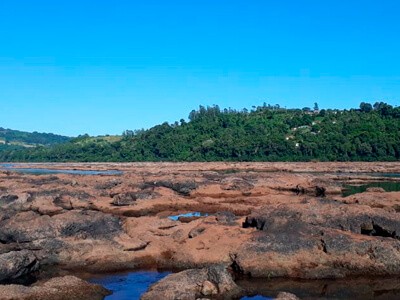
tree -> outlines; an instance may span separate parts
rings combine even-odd
[[[369,103],[361,102],[360,107],[360,111],[363,112],[368,113],[372,111],[373,109],[372,105]]]

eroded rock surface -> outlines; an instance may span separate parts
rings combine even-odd
[[[63,277],[59,277],[53,278],[45,282],[37,284],[31,287],[28,287],[20,285],[0,285],[0,299],[5,300],[38,300],[42,299],[63,300],[68,300],[72,299],[77,300],[102,300],[107,295],[111,294],[108,290],[98,285],[88,283],[85,281],[73,276],[65,276]]]
[[[86,176],[69,174],[37,175],[0,171],[0,261],[0,281],[12,281],[30,274],[34,275],[49,267],[73,271],[100,272],[130,270],[142,268],[199,269],[204,271],[186,271],[178,278],[193,288],[196,280],[195,294],[206,298],[222,291],[217,282],[212,278],[209,267],[217,265],[224,269],[228,268],[237,275],[265,278],[281,277],[304,278],[338,278],[369,275],[400,275],[400,192],[385,192],[380,189],[369,189],[364,193],[341,197],[342,184],[370,182],[383,179],[367,172],[400,172],[400,163],[156,163],[136,163],[132,164],[64,164],[50,166],[58,169],[73,168],[92,170],[117,169],[123,171],[123,175],[100,175]],[[180,217],[176,222],[168,217],[195,212],[196,217]]]
[[[150,288],[141,298],[141,300],[155,300],[159,299],[172,300],[176,299],[189,300],[208,297],[223,299],[231,299],[235,296],[239,296],[242,291],[239,286],[236,285],[233,279],[224,266],[213,266],[207,268],[186,270],[178,273],[169,275],[152,286]]]

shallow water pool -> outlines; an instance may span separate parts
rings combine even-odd
[[[194,212],[190,212],[188,213],[180,214],[167,217],[170,219],[176,221],[181,217],[205,217],[209,215],[208,213]]]
[[[154,283],[160,280],[171,273],[169,272],[147,271],[139,271],[122,274],[108,275],[101,276],[100,275],[88,280],[93,283],[99,284],[112,291],[114,293],[106,297],[105,300],[133,300],[140,299],[140,296],[147,291],[150,286]]]
[[[120,175],[124,172],[117,170],[91,170],[61,169],[39,168],[18,168],[11,164],[0,164],[0,170],[10,171],[23,173],[28,174],[40,175],[55,174],[61,174],[84,175]]]

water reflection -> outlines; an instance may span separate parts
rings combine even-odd
[[[3,170],[23,173],[30,174],[38,175],[55,174],[61,174],[84,175],[120,175],[124,172],[117,170],[92,170],[60,169],[38,168],[32,168],[34,167],[26,168],[18,168],[14,166],[16,165],[10,164],[0,164],[0,170]]]
[[[160,280],[171,273],[169,272],[147,271],[136,271],[138,272],[133,272],[121,274],[107,275],[98,276],[89,280],[90,282],[94,283],[99,284],[112,291],[114,293],[104,299],[108,300],[133,300],[140,299],[140,296],[147,291],[150,286],[154,283]]]
[[[359,185],[346,185],[344,186],[345,190],[343,191],[342,196],[345,197],[355,194],[365,192],[368,188],[375,187],[383,188],[386,192],[400,191],[400,182],[398,181],[390,181],[386,182],[375,182]]]
[[[384,278],[380,279],[360,278],[355,279],[323,280],[301,280],[279,279],[262,279],[240,280],[237,283],[246,290],[248,295],[257,295],[274,298],[281,291],[292,293],[302,299],[316,300],[329,299],[348,300],[346,299],[363,300],[373,299],[378,300],[382,299],[389,300],[400,299],[400,278]],[[244,299],[269,299],[267,298],[241,298]]]

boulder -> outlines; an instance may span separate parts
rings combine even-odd
[[[225,299],[229,299],[240,294],[241,290],[235,283],[233,279],[224,266],[219,265],[201,269],[191,269],[169,275],[163,279],[151,286],[147,292],[140,298],[143,300],[152,300],[163,299],[167,300],[180,299],[195,299],[207,297],[217,297]]]
[[[394,213],[389,213],[385,210],[361,205],[349,205],[331,200],[321,200],[313,199],[303,203],[282,205],[271,205],[260,210],[247,217],[242,226],[258,228],[258,232],[253,232],[250,240],[242,245],[234,262],[244,274],[250,274],[254,277],[287,277],[310,278],[338,278],[350,276],[365,276],[372,274],[383,276],[397,275],[400,271],[400,242],[399,238],[400,226],[400,217]]]
[[[0,254],[0,281],[10,281],[14,280],[38,270],[39,268],[39,263],[38,261],[31,251],[25,250],[19,251],[12,251],[4,254]]]
[[[278,300],[300,300],[297,296],[291,293],[285,292],[280,292],[275,299]]]
[[[0,242],[5,243],[11,243],[15,242],[22,243],[31,242],[35,240],[52,238],[56,237],[58,233],[55,227],[55,222],[51,217],[46,215],[42,216],[32,211],[31,211],[14,214],[12,217],[6,218],[0,222]]]
[[[112,204],[116,206],[126,206],[134,204],[137,199],[136,194],[132,192],[126,192],[128,193],[123,193],[115,195],[113,198]]]
[[[111,292],[101,286],[96,284],[92,284],[73,276],[66,276],[62,277],[55,277],[43,283],[39,283],[34,286],[30,287],[19,285],[0,285],[0,299],[7,300],[38,300],[42,299],[53,300],[68,300],[72,299],[77,300],[102,300],[106,296],[111,294]]]
[[[120,220],[117,216],[114,216],[97,211],[85,211],[73,210],[59,215],[53,216],[52,219],[58,229],[61,236],[66,237],[90,238],[99,239],[109,238],[121,232],[122,228]]]

